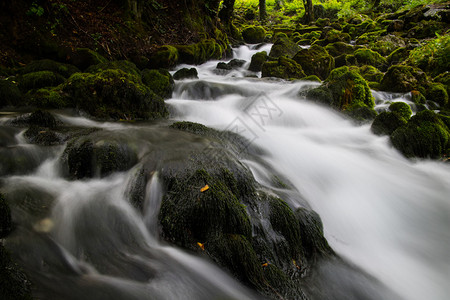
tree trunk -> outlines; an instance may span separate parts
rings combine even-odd
[[[305,14],[304,16],[305,22],[309,24],[310,23],[314,20],[314,13],[312,0],[303,0],[303,2],[305,10]]]
[[[264,23],[266,19],[266,1],[264,0],[259,0],[260,19],[261,22]]]
[[[219,13],[219,17],[222,22],[223,23],[227,25],[231,24],[234,8],[235,0],[224,0],[222,6],[222,8]]]

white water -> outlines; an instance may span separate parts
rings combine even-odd
[[[318,84],[309,82],[286,82],[242,77],[261,74],[245,71],[246,65],[225,75],[215,74],[216,60],[197,67],[200,79],[177,82],[176,91],[168,103],[173,119],[194,121],[214,128],[234,131],[248,138],[249,142],[264,149],[266,154],[261,159],[284,176],[322,218],[326,237],[331,245],[339,254],[374,276],[406,300],[445,300],[450,293],[450,169],[448,164],[424,160],[415,162],[407,160],[390,146],[387,138],[374,136],[367,125],[357,126],[330,109],[319,106],[297,96],[299,91]],[[34,171],[25,175],[3,176],[2,192],[17,201],[21,227],[6,243],[39,279],[39,283],[56,299],[252,299],[254,295],[210,262],[160,242],[157,230],[157,215],[164,192],[157,172],[152,174],[146,188],[142,215],[129,204],[126,191],[135,170],[111,175],[105,179],[63,180],[59,167],[63,146],[47,149],[27,144],[22,131],[16,134],[16,144],[7,149],[17,150],[19,159],[29,154]],[[142,136],[149,134],[144,124],[100,123],[84,118],[58,115],[64,123],[82,127],[95,127],[131,136],[137,131]],[[270,184],[271,175],[265,167],[247,157],[245,162],[262,184]],[[234,50],[235,57],[249,61],[254,52],[271,50],[268,44],[258,51],[244,46]],[[407,101],[403,96],[377,93],[378,110],[386,109],[386,100]],[[30,204],[40,212],[39,217],[27,212]],[[295,202],[286,199],[293,208],[305,204]],[[203,83],[200,89],[191,87],[199,82]]]
[[[287,177],[322,218],[326,236],[332,247],[341,255],[373,275],[403,298],[409,300],[433,299],[444,300],[450,296],[450,201],[450,166],[444,163],[424,160],[418,161],[407,160],[391,147],[387,138],[373,135],[368,125],[358,127],[335,112],[295,96],[299,90],[312,84],[303,82],[255,81],[251,79],[238,78],[239,70],[219,79],[211,71],[216,62],[210,62],[198,68],[200,80],[208,82],[229,84],[242,90],[251,90],[255,96],[249,96],[245,93],[235,93],[218,97],[213,101],[196,100],[195,96],[180,89],[168,103],[173,111],[176,119],[193,121],[222,130],[233,130],[245,136],[253,143],[265,149],[269,153],[265,159],[276,170]],[[378,110],[386,109],[385,99],[410,103],[399,95],[377,93]],[[241,46],[235,53],[239,59],[249,60],[256,51]]]

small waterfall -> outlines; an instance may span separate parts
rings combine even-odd
[[[158,236],[158,216],[161,204],[163,193],[161,184],[158,176],[158,172],[154,172],[151,178],[146,187],[146,197],[143,208],[144,214],[144,222],[150,234],[154,236]]]

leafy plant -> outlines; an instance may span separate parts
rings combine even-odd
[[[30,16],[36,16],[40,17],[44,15],[44,11],[45,12],[43,7],[39,5],[35,2],[34,1],[29,9],[26,14]]]

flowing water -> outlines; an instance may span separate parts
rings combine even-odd
[[[412,161],[404,158],[390,146],[388,138],[375,136],[370,131],[370,125],[357,125],[334,111],[298,97],[299,91],[319,84],[310,82],[292,82],[258,79],[259,74],[245,71],[248,63],[243,68],[226,73],[215,70],[216,60],[197,67],[200,79],[178,81],[173,96],[167,101],[172,119],[197,122],[216,129],[233,131],[247,138],[248,142],[264,149],[262,157],[244,161],[261,184],[270,186],[272,177],[267,166],[283,175],[289,183],[322,218],[326,238],[337,253],[383,283],[402,299],[409,300],[424,299],[445,300],[450,292],[450,164],[426,160]],[[146,186],[142,216],[129,203],[126,192],[136,170],[113,174],[105,178],[70,181],[62,178],[58,162],[65,146],[43,147],[27,144],[22,131],[16,128],[5,130],[5,117],[0,124],[2,131],[2,155],[8,155],[9,161],[24,164],[22,169],[2,166],[3,184],[2,191],[13,204],[13,215],[17,223],[21,224],[6,244],[42,287],[41,298],[88,299],[250,299],[258,297],[206,260],[162,243],[158,238],[157,215],[164,192],[157,172],[153,173]],[[160,130],[157,124],[136,124],[99,123],[83,118],[59,114],[58,118],[67,124],[80,127],[95,127],[141,140],[152,136],[152,130]],[[386,101],[409,101],[405,96],[374,92],[378,110],[386,109]],[[249,62],[252,54],[262,50],[270,51],[270,44],[258,50],[243,46],[234,50],[234,56]],[[169,136],[165,147],[178,148],[182,145]],[[294,208],[306,204],[289,197],[286,201]]]

